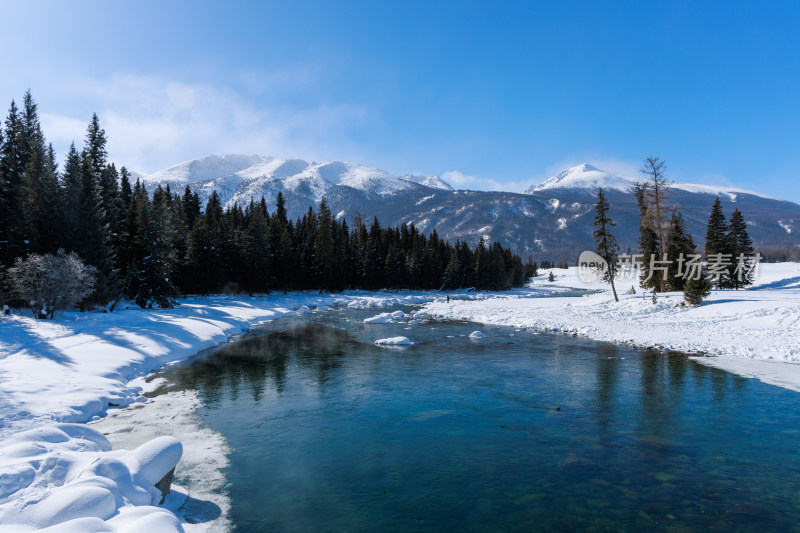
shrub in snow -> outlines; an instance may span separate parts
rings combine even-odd
[[[687,304],[691,306],[699,306],[702,302],[711,292],[711,281],[706,276],[705,270],[699,277],[693,277],[687,281],[684,287],[684,298]]]
[[[75,306],[92,293],[95,283],[96,269],[83,263],[74,251],[68,254],[60,250],[55,254],[31,254],[24,258],[18,258],[14,266],[8,269],[8,282],[13,293],[30,305],[34,317],[44,319],[52,319],[57,310]]]

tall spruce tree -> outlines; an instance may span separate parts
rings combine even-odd
[[[61,209],[63,225],[61,242],[63,247],[68,251],[81,252],[79,244],[81,236],[81,226],[83,222],[82,207],[83,187],[81,158],[74,144],[71,143],[66,159],[61,180],[62,197],[61,202]]]
[[[736,208],[733,212],[730,218],[728,226],[729,230],[726,236],[728,251],[731,255],[732,262],[729,273],[731,286],[737,290],[748,286],[753,283],[754,273],[753,256],[754,252],[751,240],[747,231],[747,226],[742,213]]]
[[[324,198],[323,197],[318,208],[318,224],[314,238],[314,256],[319,265],[317,283],[317,288],[324,291],[329,291],[334,287],[335,262],[334,221],[330,211]]]
[[[119,277],[112,240],[111,224],[106,211],[106,203],[102,181],[102,173],[105,167],[106,156],[105,147],[106,142],[105,133],[99,126],[97,115],[95,113],[87,129],[85,145],[81,155],[81,191],[78,224],[75,236],[76,250],[83,259],[98,270],[95,291],[90,299],[99,304],[112,302],[111,311],[123,292],[124,288]]]
[[[156,306],[168,309],[174,305],[177,294],[173,276],[177,260],[173,243],[178,229],[174,213],[169,204],[169,195],[159,186],[154,192],[152,201],[148,200],[147,195],[140,195],[137,202],[137,224],[139,231],[136,240],[137,251],[133,276],[130,278],[133,285],[128,291],[139,306],[145,308]]]
[[[244,287],[251,295],[255,292],[269,292],[271,276],[271,256],[269,246],[269,222],[261,208],[254,208],[250,214],[250,219],[245,233],[243,254],[244,264]]]
[[[12,100],[3,131],[3,142],[0,148],[0,197],[4,198],[0,211],[0,245],[2,245],[0,261],[7,265],[13,264],[14,258],[24,255],[28,250],[25,240],[25,233],[26,217],[24,212],[25,202],[24,170],[25,160],[25,142],[23,124],[18,107]]]
[[[633,190],[639,209],[640,220],[639,233],[639,251],[641,255],[640,274],[640,286],[644,289],[656,290],[660,285],[658,277],[650,273],[650,266],[656,261],[660,260],[658,245],[658,235],[648,222],[648,210],[644,192],[644,187],[640,184],[636,184]]]
[[[686,283],[686,263],[690,260],[690,256],[694,255],[696,251],[695,245],[691,235],[686,233],[684,220],[680,212],[674,210],[671,220],[670,228],[667,247],[667,257],[670,261],[667,272],[667,289],[670,291],[683,291]]]
[[[611,284],[612,291],[615,301],[619,301],[614,282],[617,269],[617,261],[619,249],[616,239],[611,232],[611,228],[616,225],[609,215],[609,204],[602,188],[599,188],[597,194],[597,202],[595,205],[595,214],[594,224],[595,228],[593,235],[596,245],[596,252],[606,263],[606,268],[601,279]]]
[[[717,196],[714,203],[709,217],[706,234],[705,251],[706,259],[709,263],[724,256],[728,256],[726,260],[731,261],[728,234],[728,226],[726,218],[723,211],[719,197]],[[732,285],[728,270],[724,274],[716,277],[714,284],[718,288],[728,288]]]

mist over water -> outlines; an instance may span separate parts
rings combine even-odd
[[[364,325],[363,320],[375,311],[335,311],[302,318],[278,320],[188,363],[164,370],[168,389],[194,389],[203,403],[200,415],[227,438],[232,451],[227,475],[232,503],[230,518],[239,531],[381,531],[646,530],[791,531],[800,521],[800,459],[795,452],[800,423],[797,393],[699,365],[679,354],[668,355],[566,336],[458,323]],[[376,338],[405,335],[418,345],[389,349],[372,345]],[[480,341],[467,337],[476,328],[487,334]]]

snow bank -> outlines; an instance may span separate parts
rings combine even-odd
[[[121,516],[106,525],[112,529],[98,529],[97,525],[114,517],[122,503],[149,507],[159,505],[163,495],[155,485],[177,465],[182,453],[182,444],[174,437],[162,436],[131,451],[111,451],[111,445],[102,434],[84,425],[72,424],[55,424],[18,433],[0,444],[1,498],[5,500],[15,493],[23,493],[3,507],[2,531],[20,531],[46,528],[58,525],[58,531],[105,531],[142,530],[146,524],[164,532],[182,532],[183,528],[173,514],[155,507],[143,513]]]
[[[438,301],[427,304],[422,311],[435,319],[467,320],[488,324],[541,329],[586,336],[599,340],[667,350],[676,350],[698,355],[698,361],[770,383],[800,391],[800,263],[779,264],[763,264],[756,285],[748,290],[714,291],[702,306],[695,308],[681,307],[682,295],[678,293],[659,294],[657,303],[653,304],[650,297],[643,300],[640,288],[636,295],[623,295],[631,282],[617,284],[620,303],[614,303],[607,286],[598,281],[586,285],[578,278],[577,269],[552,269],[557,281],[547,282],[549,271],[543,271],[534,281],[529,291],[511,291],[477,301],[452,298],[450,303]],[[541,297],[537,289],[546,288],[561,290],[569,287],[599,289],[604,291],[579,297]]]

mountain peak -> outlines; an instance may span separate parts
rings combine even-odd
[[[583,163],[566,169],[536,186],[529,187],[525,192],[529,194],[539,191],[548,189],[569,188],[595,188],[599,187],[626,190],[635,182],[632,179],[608,173],[593,166],[587,163]]]
[[[449,191],[453,191],[454,189],[451,185],[438,176],[410,175],[401,175],[401,179],[429,187],[435,189],[439,189]]]

